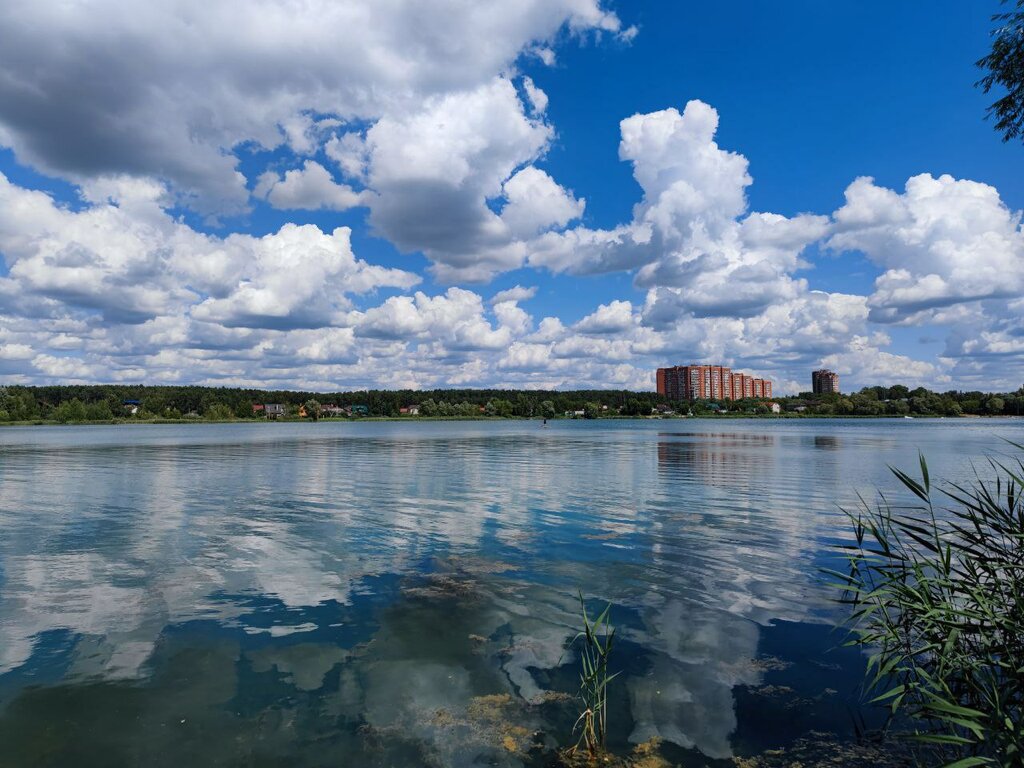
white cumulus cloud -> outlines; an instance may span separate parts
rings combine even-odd
[[[287,170],[281,178],[276,172],[269,171],[261,175],[254,190],[256,196],[266,198],[276,209],[326,209],[340,211],[362,204],[365,196],[347,185],[337,183],[323,166],[312,160],[307,160],[301,169]]]
[[[142,5],[121,0],[74,4],[43,0],[27,4],[4,4],[0,9],[0,136],[22,161],[77,182],[114,174],[164,179],[180,200],[210,214],[244,211],[248,197],[236,151],[247,144],[269,149],[285,144],[301,155],[313,152],[328,119],[346,124],[414,114],[429,100],[456,93],[470,93],[511,69],[521,54],[550,47],[563,29],[581,37],[591,32],[631,38],[634,34],[596,0],[522,0],[512,3],[489,0],[468,4],[457,0],[380,2],[370,0],[239,3],[234,0],[176,0]]]
[[[1024,238],[1020,212],[1010,212],[994,187],[976,182],[923,174],[909,179],[902,194],[876,185],[871,178],[859,178],[846,189],[846,204],[835,213],[836,233],[828,241],[835,250],[861,250],[885,271],[876,280],[875,292],[871,297],[872,319],[882,322],[924,321],[932,310],[957,303],[1018,297],[1024,292]]]

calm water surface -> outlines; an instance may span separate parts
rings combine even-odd
[[[839,508],[879,485],[893,489],[886,464],[913,469],[919,448],[928,456],[933,476],[966,479],[969,462],[1001,448],[998,435],[1024,442],[1024,422],[1011,420],[745,421],[578,422],[353,423],[15,428],[0,431],[0,765],[77,766],[430,766],[515,765],[543,762],[543,749],[571,740],[578,666],[567,645],[579,627],[578,588],[595,610],[608,601],[622,637],[612,667],[624,670],[611,692],[611,742],[617,750],[657,735],[674,763],[732,765],[728,758],[783,746],[810,730],[851,737],[861,661],[829,628],[836,612],[817,572],[847,529]]]

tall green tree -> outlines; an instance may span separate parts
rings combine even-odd
[[[94,421],[104,421],[113,419],[113,413],[108,403],[104,400],[91,403],[85,406],[85,416],[87,420]]]
[[[77,397],[70,400],[63,402],[55,411],[55,419],[62,423],[73,422],[77,422],[86,420],[86,407]]]
[[[322,405],[315,399],[308,399],[304,405],[305,412],[307,417],[315,421],[320,418],[322,411]]]
[[[204,415],[206,419],[219,421],[230,420],[234,418],[234,414],[230,408],[226,405],[221,403],[214,403],[205,410]]]
[[[1016,10],[997,13],[992,17],[997,26],[992,33],[992,47],[989,53],[976,62],[987,73],[976,83],[987,94],[995,88],[1007,92],[988,107],[988,117],[994,118],[996,131],[1001,132],[1004,142],[1019,137],[1024,138],[1024,0],[1001,0],[1005,4],[1014,3]]]

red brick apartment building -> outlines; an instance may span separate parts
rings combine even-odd
[[[715,400],[734,400],[746,398],[772,398],[772,381],[754,377],[741,373],[733,373],[730,367],[707,365],[690,365],[657,369],[657,394],[676,400],[710,399]]]

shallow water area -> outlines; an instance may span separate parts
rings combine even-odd
[[[837,609],[818,569],[835,561],[834,546],[849,534],[840,508],[879,486],[893,489],[887,464],[913,471],[923,450],[934,478],[965,480],[988,453],[1013,450],[998,437],[1024,442],[1024,421],[1008,419],[918,420],[719,420],[500,422],[295,423],[9,428],[0,431],[0,765],[76,766],[396,766],[543,765],[573,740],[579,667],[569,644],[580,627],[579,589],[594,612],[610,602],[619,635],[609,707],[610,747],[622,756],[653,737],[671,764],[721,765],[814,738],[850,741],[859,717],[874,717],[857,706],[862,659],[831,630]]]

